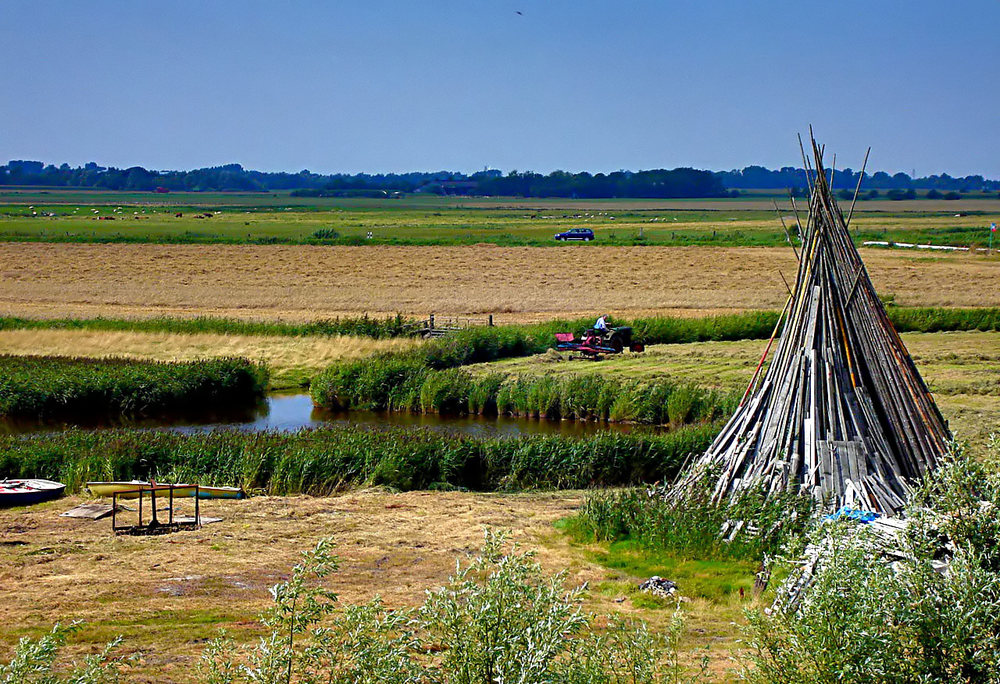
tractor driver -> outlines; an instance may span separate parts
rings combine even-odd
[[[598,317],[595,323],[593,328],[598,334],[602,335],[606,333],[608,329],[607,322],[607,315],[603,314]]]

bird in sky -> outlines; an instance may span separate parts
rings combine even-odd
[[[523,16],[523,13],[520,11],[516,11],[515,10],[516,14]]]

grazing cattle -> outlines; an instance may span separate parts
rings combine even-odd
[[[176,219],[177,218],[179,218],[183,217],[183,213],[179,212],[175,214]]]

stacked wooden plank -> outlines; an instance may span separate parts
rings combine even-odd
[[[674,491],[678,497],[695,481],[707,476],[713,478],[716,502],[756,487],[767,496],[789,491],[806,492],[832,510],[847,505],[889,515],[902,510],[909,485],[935,466],[948,450],[951,437],[946,424],[877,295],[848,230],[849,222],[834,199],[820,147],[812,140],[814,171],[809,164],[810,204],[806,226],[800,226],[802,244],[797,278],[782,318],[780,339],[765,373],[759,369],[734,415],[712,444],[683,477]]]

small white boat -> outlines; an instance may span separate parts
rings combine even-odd
[[[42,479],[2,479],[0,483],[0,507],[23,506],[58,498],[64,493],[65,487],[63,483]]]

